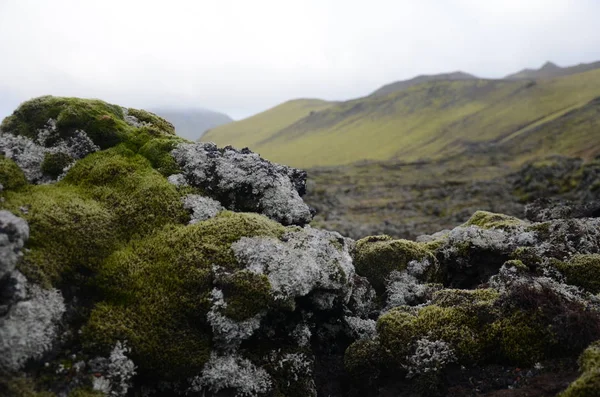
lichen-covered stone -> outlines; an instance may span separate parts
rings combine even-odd
[[[212,143],[180,143],[172,152],[189,184],[201,188],[210,196],[219,201],[228,209],[238,211],[259,212],[285,225],[303,225],[309,223],[312,218],[311,211],[301,198],[306,178],[306,173],[266,161],[258,155],[246,149],[238,151],[230,147],[219,149]]]
[[[191,212],[191,218],[189,223],[191,224],[206,220],[216,216],[221,211],[224,209],[219,202],[210,198],[199,195],[190,194],[182,198],[184,208]]]
[[[305,296],[312,292],[320,290],[332,293],[333,301],[324,303],[321,307],[325,309],[331,309],[336,300],[338,304],[347,302],[350,295],[354,273],[354,267],[344,239],[338,233],[323,231],[308,227],[302,230],[288,232],[279,239],[261,237],[251,238],[242,238],[231,246],[239,262],[245,266],[249,271],[267,275],[276,299],[287,300]]]
[[[30,231],[29,226],[25,220],[16,216],[8,211],[0,210],[0,279],[15,270],[16,265],[21,255],[21,251],[26,241],[28,240]]]
[[[0,317],[0,369],[6,371],[18,371],[30,358],[39,358],[52,347],[57,331],[57,324],[65,311],[63,296],[57,290],[43,290],[36,286],[30,286],[26,299],[13,305],[5,316]]]

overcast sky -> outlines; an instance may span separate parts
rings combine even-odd
[[[340,100],[366,95],[384,84],[418,75],[461,70],[484,77],[500,77],[526,67],[538,67],[548,59],[562,66],[600,60],[600,1],[596,0],[282,0],[101,0],[0,0],[0,117],[7,115],[23,100],[43,94],[94,97],[131,107],[204,107],[227,113],[236,119],[246,117],[289,99],[307,97]]]

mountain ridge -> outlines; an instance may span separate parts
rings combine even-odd
[[[600,68],[583,72],[539,81],[527,79],[499,79],[433,80],[382,95],[373,95],[343,102],[320,102],[319,106],[307,108],[297,107],[293,117],[287,117],[281,110],[295,102],[287,102],[247,119],[232,123],[225,128],[217,127],[208,132],[202,139],[214,141],[218,144],[229,144],[249,147],[271,160],[305,168],[342,165],[364,160],[382,161],[395,158],[410,161],[422,159],[436,159],[468,151],[474,145],[490,144],[537,125],[546,123],[570,110],[579,108],[600,95]],[[249,120],[260,119],[263,126],[257,134],[249,124]],[[554,70],[556,65],[548,64],[543,69]],[[590,130],[591,138],[598,132]],[[270,123],[275,118],[278,123]]]

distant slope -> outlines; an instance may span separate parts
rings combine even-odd
[[[421,75],[408,80],[396,82],[383,86],[371,94],[373,96],[382,96],[394,92],[403,90],[422,83],[433,81],[445,81],[468,80],[474,80],[478,77],[463,72],[457,71],[457,72],[433,75]]]
[[[230,117],[224,114],[205,109],[177,109],[156,108],[148,110],[166,119],[173,124],[178,135],[190,140],[198,140],[207,130],[234,121]]]
[[[581,64],[569,67],[560,67],[551,62],[547,62],[539,69],[524,69],[514,74],[506,76],[505,79],[512,80],[525,79],[529,79],[552,78],[576,74],[600,68],[600,61],[587,64]]]
[[[334,105],[334,102],[329,102],[317,99],[299,99],[286,102],[268,110],[248,118],[226,125],[221,126],[210,130],[202,137],[202,141],[212,141],[222,144],[226,142],[233,143],[238,147],[255,147],[261,141],[269,138],[282,129],[314,112],[320,111],[328,108]]]
[[[221,145],[248,146],[270,160],[304,168],[348,164],[363,160],[387,160],[394,159],[407,162],[425,159],[439,159],[496,145],[505,139],[527,133],[529,142],[547,131],[537,127],[561,117],[566,113],[583,107],[600,94],[600,68],[586,72],[554,79],[545,79],[535,82],[524,80],[480,80],[436,81],[424,83],[385,95],[373,96],[335,104],[321,102],[322,109],[297,111],[298,101],[289,102],[248,119],[212,130],[203,140],[211,140]],[[581,125],[581,140],[576,141],[570,151],[575,152],[590,146],[589,137],[597,136],[594,122]],[[540,148],[541,153],[558,147],[549,146]],[[594,117],[592,112],[580,113],[586,117]]]

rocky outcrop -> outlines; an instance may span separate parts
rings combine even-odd
[[[289,167],[270,163],[247,149],[239,151],[229,147],[220,150],[213,143],[182,143],[173,150],[173,155],[182,169],[182,173],[189,185],[200,188],[213,198],[221,202],[226,208],[237,211],[258,212],[285,225],[303,225],[309,223],[312,218],[310,208],[300,199],[305,190],[306,173]]]
[[[36,140],[41,119],[56,118],[57,142],[65,142],[83,127],[97,149],[73,161],[57,183],[36,184],[44,179],[26,179],[27,167],[14,156],[0,157],[0,215],[0,394],[59,396],[183,395],[281,397],[320,396],[345,397],[402,395],[421,396],[463,396],[499,391],[509,393],[556,376],[572,382],[564,396],[581,395],[598,385],[597,342],[600,338],[600,222],[593,205],[580,210],[564,203],[548,208],[542,201],[528,208],[529,219],[476,210],[463,224],[412,241],[383,235],[369,236],[355,241],[333,232],[305,225],[311,220],[311,210],[303,201],[306,173],[268,162],[253,152],[182,141],[173,135],[172,126],[151,113],[83,100],[46,97],[17,111],[2,127],[2,134]],[[581,354],[581,377],[575,362]],[[41,118],[30,116],[33,107]]]

